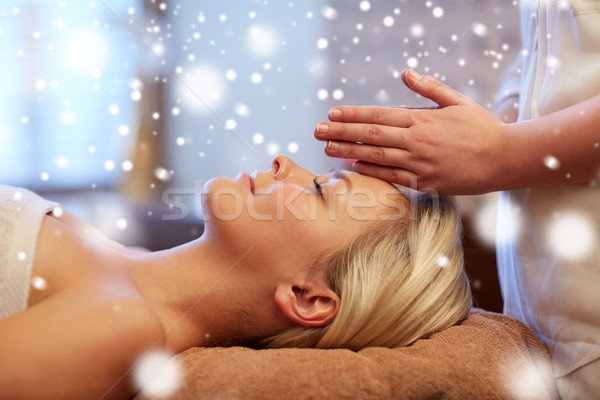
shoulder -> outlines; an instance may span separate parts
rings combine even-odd
[[[162,324],[150,306],[143,301],[135,299],[125,299],[112,301],[100,307],[95,311],[100,321],[107,321],[102,328],[122,351],[125,343],[131,348],[134,354],[138,351],[142,350],[146,350],[148,346],[154,346],[163,347],[165,343],[164,335],[165,331]]]
[[[42,395],[54,398],[75,399],[93,397],[116,398],[125,397],[135,392],[135,388],[130,379],[131,368],[142,355],[151,348],[164,349],[164,331],[158,319],[147,304],[136,299],[102,301],[86,299],[75,293],[62,293],[0,323],[0,349],[7,372],[0,375],[0,392],[12,394],[21,398],[37,398]]]

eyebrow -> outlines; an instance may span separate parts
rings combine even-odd
[[[352,183],[347,173],[342,172],[340,169],[335,169],[331,172],[333,172],[332,177],[336,179],[342,180],[347,186],[348,190],[352,190]]]
[[[333,179],[337,179],[342,181],[346,184],[348,191],[351,191],[352,187],[352,183],[347,173],[341,172],[343,171],[338,168],[333,168],[335,169],[331,169],[328,173],[329,177],[326,183],[328,183],[333,177]],[[323,199],[329,206],[330,204],[330,194],[327,190]]]

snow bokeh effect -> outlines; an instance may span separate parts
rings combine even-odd
[[[358,0],[284,2],[260,1],[237,3],[184,0],[171,2],[131,0],[76,1],[72,0],[6,0],[0,6],[0,48],[3,53],[4,74],[0,74],[0,178],[4,183],[24,185],[34,189],[59,186],[94,190],[113,187],[143,169],[149,180],[149,193],[160,202],[162,189],[190,187],[216,176],[235,177],[240,171],[267,170],[273,156],[281,152],[291,156],[301,165],[314,172],[325,172],[338,164],[323,155],[323,144],[314,140],[313,131],[317,122],[326,120],[329,109],[338,104],[431,106],[430,102],[407,90],[399,79],[401,70],[408,67],[434,76],[490,108],[500,72],[519,52],[517,2],[451,0],[443,2],[402,0],[393,3]],[[139,131],[141,124],[157,140],[162,158],[153,165],[141,165],[132,150],[145,147]],[[106,229],[131,232],[133,218],[124,214],[109,218]],[[130,222],[125,228],[115,222],[120,217]],[[548,60],[552,65],[559,66],[558,60]]]
[[[436,263],[439,267],[444,268],[448,266],[449,262],[450,261],[448,257],[444,255],[437,256]]]
[[[42,291],[42,290],[46,290],[48,286],[47,281],[43,278],[39,276],[33,276],[31,279],[31,285],[36,289]]]
[[[495,245],[496,240],[497,222],[496,224],[498,208],[496,195],[495,197],[486,198],[483,202],[479,203],[474,211],[474,224],[473,229],[480,241],[492,249]]]
[[[521,362],[514,362],[510,373],[503,375],[505,385],[509,388],[509,392],[513,395],[515,399],[539,399],[548,397],[547,388],[546,384],[542,377],[545,369],[545,366],[525,365]],[[541,370],[538,372],[537,367]],[[533,360],[534,364],[537,361]]]
[[[165,114],[165,135],[175,132],[187,139],[183,145],[169,145],[167,168],[174,171],[168,185],[188,187],[191,180],[206,181],[216,175],[232,177],[241,171],[266,170],[273,155],[283,151],[308,169],[317,172],[336,167],[336,161],[323,157],[323,145],[313,139],[313,130],[317,122],[327,119],[328,110],[337,104],[427,105],[431,103],[406,90],[399,79],[402,69],[411,67],[436,76],[487,106],[492,106],[495,90],[495,77],[518,53],[517,9],[513,4],[498,4],[488,13],[495,2],[454,1],[437,4],[430,2],[402,1],[395,3],[338,0],[326,2],[253,2],[236,9],[225,4],[188,2],[183,1],[169,7],[170,13],[162,13],[162,42],[166,50],[164,59],[178,74],[178,79],[160,74],[169,89],[168,110],[176,105],[182,112],[176,116]],[[184,84],[200,63],[212,71],[199,75],[204,82],[192,80],[193,84]],[[232,129],[229,121],[236,121]]]
[[[505,244],[513,243],[521,233],[522,227],[521,213],[519,207],[515,205],[511,206],[509,215],[505,215],[505,219],[501,223],[501,228],[499,231],[497,218],[498,212],[498,195],[487,195],[479,197],[475,205],[469,210],[472,214],[472,224],[471,228],[479,242],[489,248],[494,248],[496,243]]]
[[[156,350],[149,352],[140,359],[136,365],[133,372],[134,380],[137,387],[143,388],[144,395],[150,397],[155,397],[168,396],[174,393],[180,386],[182,377],[182,372],[178,365],[175,361],[170,361],[171,355],[165,352]]]
[[[129,99],[128,79],[137,78],[141,49],[138,40],[130,35],[126,26],[115,23],[114,14],[99,2],[53,1],[15,1],[7,0],[0,5],[0,49],[3,55],[0,78],[0,106],[3,111],[0,117],[0,179],[4,184],[22,185],[34,188],[55,187],[89,187],[93,184],[106,185],[120,178],[120,172],[104,169],[106,159],[125,159],[133,138],[118,135],[118,126],[126,126],[133,131],[137,130],[137,105]],[[115,8],[115,12],[127,16],[125,2],[139,9],[141,1],[120,2]]]
[[[219,109],[227,95],[226,88],[226,77],[221,71],[210,64],[197,64],[189,67],[188,71],[182,74],[183,83],[176,86],[181,104],[193,113],[204,114],[210,114],[211,110]]]
[[[569,212],[556,213],[553,219],[549,224],[546,237],[548,246],[557,257],[565,261],[575,261],[585,259],[592,255],[597,241],[597,237],[596,226],[588,216],[580,212],[574,211],[567,211]]]
[[[555,157],[551,155],[546,155],[543,160],[545,166],[550,169],[555,170],[559,169],[560,167],[560,161]]]
[[[267,25],[252,25],[248,31],[246,41],[247,39],[247,45],[249,49],[255,56],[267,59],[275,54],[279,47],[280,41],[277,30]]]

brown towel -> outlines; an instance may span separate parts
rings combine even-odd
[[[559,399],[553,380],[549,354],[535,334],[520,322],[503,315],[475,309],[464,322],[403,348],[391,349],[371,347],[357,352],[341,349],[328,350],[310,349],[280,349],[258,350],[237,347],[229,348],[191,348],[175,356],[170,362],[177,363],[183,375],[181,385],[168,399],[325,399],[537,399]],[[158,399],[142,392],[135,400]]]

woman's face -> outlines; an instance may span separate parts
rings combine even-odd
[[[241,174],[235,179],[216,178],[206,183],[203,204],[206,235],[225,244],[232,253],[240,255],[251,250],[263,267],[282,268],[282,264],[310,266],[330,252],[338,251],[353,238],[378,223],[384,221],[395,221],[405,218],[408,211],[408,200],[392,185],[382,180],[345,171],[321,175],[315,175],[297,165],[289,157],[279,156],[273,160],[271,170],[264,172],[256,171],[251,174]]]

